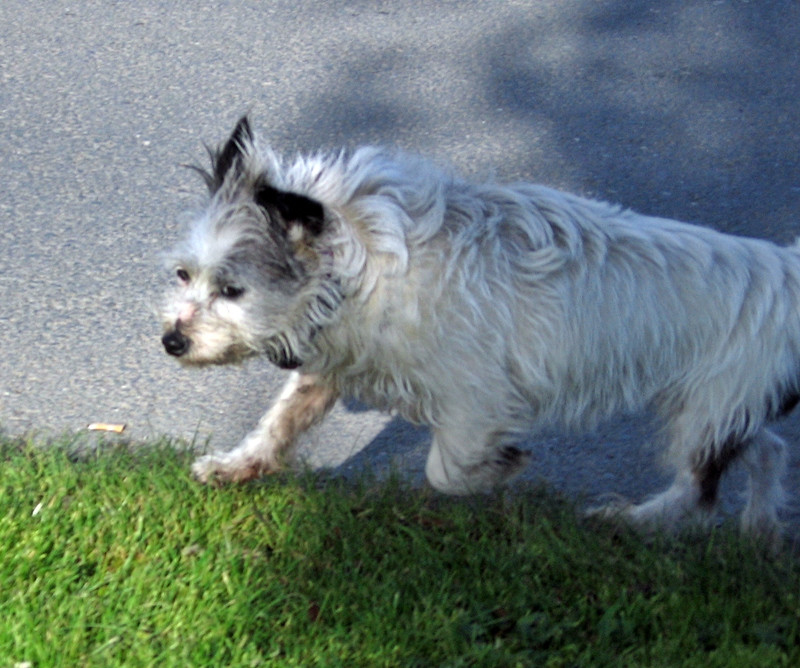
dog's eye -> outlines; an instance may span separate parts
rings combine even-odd
[[[183,283],[188,283],[190,279],[190,275],[189,275],[188,271],[182,268],[178,268],[176,271],[176,274],[179,280]]]
[[[244,292],[244,288],[239,287],[231,285],[226,285],[221,288],[220,293],[222,296],[228,299],[236,299],[241,296]]]

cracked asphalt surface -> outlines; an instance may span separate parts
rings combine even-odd
[[[620,203],[643,212],[706,224],[726,231],[789,242],[800,232],[800,5],[794,1],[616,0],[561,2],[404,1],[172,3],[150,0],[134,3],[5,0],[0,6],[0,350],[0,428],[8,434],[80,432],[93,421],[126,423],[125,439],[142,440],[166,435],[221,447],[232,446],[251,428],[282,383],[282,373],[258,361],[236,368],[183,371],[162,353],[154,307],[169,277],[159,258],[175,241],[203,186],[181,163],[204,160],[203,142],[217,143],[245,110],[278,149],[290,151],[381,142],[424,153],[472,176],[530,180]],[[530,441],[534,456],[526,481],[543,478],[566,493],[590,497],[616,491],[636,498],[657,490],[666,481],[646,446],[651,430],[632,417],[584,435],[550,434]],[[429,439],[427,431],[358,406],[342,404],[302,451],[313,465],[345,471],[392,465],[420,476]],[[778,427],[794,446],[787,484],[794,504],[785,517],[795,529],[800,523],[799,419],[793,415]],[[742,476],[734,474],[725,486],[724,511],[736,509]]]

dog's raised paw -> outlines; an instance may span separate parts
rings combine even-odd
[[[226,483],[242,483],[259,477],[268,471],[252,459],[240,460],[224,454],[200,456],[191,467],[193,477],[201,483],[215,485]]]
[[[220,467],[221,461],[219,457],[214,455],[206,455],[195,460],[191,468],[192,476],[198,481],[205,484],[212,484],[218,481],[216,475]]]

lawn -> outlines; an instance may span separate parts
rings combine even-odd
[[[73,457],[69,439],[44,448],[5,439],[0,446],[0,666],[517,666],[800,666],[800,571],[796,555],[766,555],[724,527],[709,533],[651,539],[580,520],[570,503],[541,488],[454,500],[393,480],[377,482],[366,472],[358,482],[320,475],[278,476],[240,487],[207,488],[189,479],[189,454],[165,444],[134,448],[112,445],[90,456]]]

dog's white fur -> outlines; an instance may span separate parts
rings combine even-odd
[[[785,443],[763,425],[792,408],[797,400],[800,357],[800,251],[669,220],[653,218],[537,185],[470,184],[415,158],[368,147],[349,154],[302,156],[286,161],[258,141],[243,118],[205,176],[213,196],[173,263],[183,270],[179,290],[167,299],[163,319],[167,337],[177,331],[189,348],[176,354],[187,364],[223,363],[262,353],[285,366],[298,366],[275,405],[236,449],[199,458],[193,469],[199,480],[245,480],[280,468],[301,432],[321,419],[340,395],[348,395],[431,426],[434,435],[425,473],[435,489],[456,494],[492,487],[523,467],[527,457],[513,446],[532,429],[549,425],[581,430],[618,413],[652,407],[663,422],[667,459],[678,473],[670,489],[650,500],[618,509],[636,524],[673,525],[693,509],[712,510],[720,477],[734,458],[744,462],[751,480],[741,526],[749,532],[776,535]],[[304,197],[298,210],[270,200],[290,192]],[[302,207],[321,204],[322,220]],[[222,294],[231,283],[237,287],[231,300]]]

